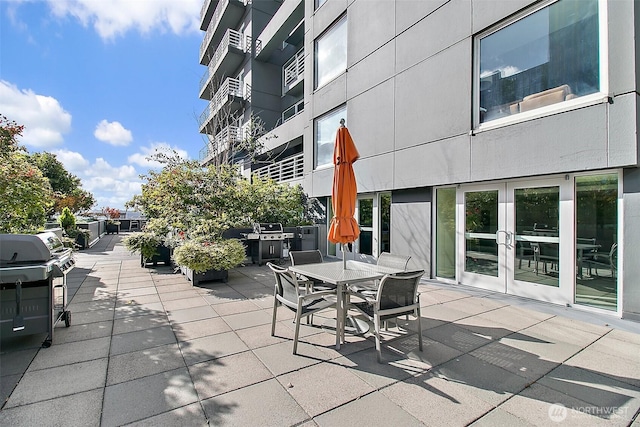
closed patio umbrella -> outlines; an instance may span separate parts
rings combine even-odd
[[[344,125],[344,119],[340,120],[341,125],[336,134],[333,158],[334,166],[334,171],[332,193],[332,203],[334,215],[331,222],[328,234],[329,241],[341,244],[343,253],[343,266],[347,266],[344,251],[344,245],[353,242],[359,237],[360,231],[358,224],[354,216],[357,197],[357,188],[355,175],[353,169],[353,163],[360,157],[348,130]]]

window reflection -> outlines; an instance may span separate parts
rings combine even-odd
[[[335,24],[316,40],[315,47],[315,87],[317,88],[322,86],[346,70],[347,60],[347,22],[346,15]]]
[[[554,104],[599,91],[599,29],[597,0],[561,0],[521,19],[481,39],[479,45],[480,64],[479,87],[480,98],[479,119],[480,123]]]
[[[340,125],[340,119],[344,117],[346,121],[346,115],[347,111],[346,106],[342,106],[316,119],[315,124],[315,134],[316,168],[322,166],[332,164],[334,144],[335,142],[336,133]]]

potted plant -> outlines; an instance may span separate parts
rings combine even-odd
[[[66,230],[66,234],[71,240],[75,242],[75,243],[79,249],[84,249],[88,248],[91,240],[91,235],[89,230],[85,229],[77,228],[73,228],[75,229],[70,229]]]
[[[184,266],[187,277],[196,286],[201,282],[215,280],[221,280],[225,283],[228,279],[228,270],[241,265],[245,258],[245,247],[238,239],[217,239],[198,238],[187,241],[174,249],[173,256],[174,262],[180,266]]]
[[[106,230],[107,234],[115,233],[119,235],[120,223],[119,219],[121,214],[119,209],[107,207],[107,208],[103,209],[103,214],[107,217]]]
[[[170,265],[171,259],[171,253],[170,248],[164,245],[163,239],[153,232],[145,231],[134,233],[126,237],[123,242],[125,246],[129,251],[140,254],[140,259],[141,267],[146,267],[146,263],[152,263],[155,267],[158,262],[162,262],[166,265]]]

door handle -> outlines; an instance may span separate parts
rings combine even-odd
[[[495,232],[497,233],[495,238],[498,245],[505,245],[506,248],[511,248],[511,242],[512,238],[511,237],[511,233],[505,230],[499,230]],[[501,233],[504,233],[505,237],[503,243],[501,242],[499,237]]]

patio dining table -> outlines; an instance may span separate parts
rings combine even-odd
[[[290,266],[289,270],[293,272],[304,276],[308,278],[314,278],[337,286],[337,294],[338,298],[336,325],[336,349],[340,349],[341,344],[344,340],[347,307],[345,290],[348,284],[371,281],[382,278],[386,274],[392,274],[404,271],[400,269],[386,267],[355,261],[347,261],[345,266],[340,262],[328,262],[309,264]]]

